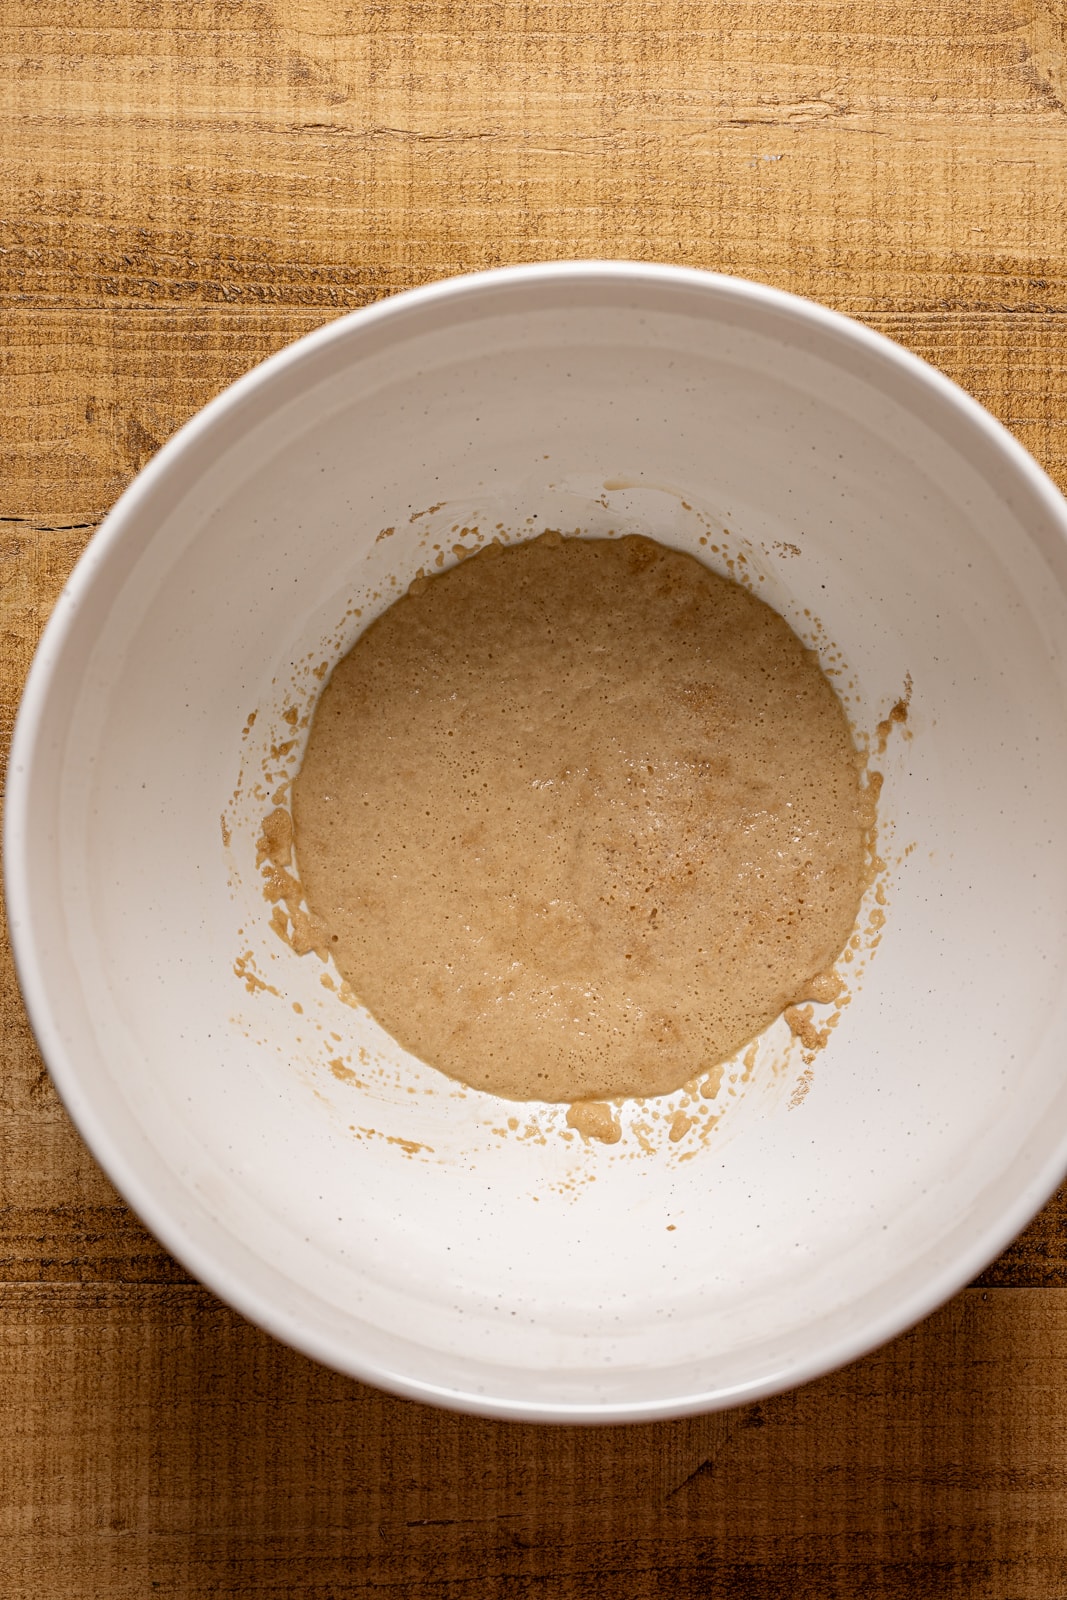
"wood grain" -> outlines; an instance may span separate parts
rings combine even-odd
[[[693,263],[767,280],[853,310],[1064,309],[1067,297],[1061,226],[1067,199],[1067,116],[1059,92],[1064,54],[1052,0],[866,4],[836,0],[661,0],[654,9],[595,0],[472,0],[461,8],[441,0],[209,0],[192,11],[182,0],[105,5],[79,30],[56,0],[8,0],[0,59],[17,88],[2,117],[7,220],[0,295],[36,305],[283,304],[343,309],[435,276],[522,259],[603,255]]]
[[[1067,1433],[1060,1375],[1048,1352],[1067,1343],[1067,1291],[972,1291],[890,1347],[805,1389],[726,1415],[639,1427],[580,1430],[497,1423],[426,1410],[351,1383],[284,1349],[193,1286],[116,1289],[72,1287],[0,1292],[0,1355],[6,1370],[5,1402],[20,1424],[0,1437],[0,1477],[25,1488],[0,1508],[0,1590],[7,1600],[280,1595],[329,1600],[338,1595],[524,1597],[724,1597],[728,1600],[913,1600],[1047,1600],[1060,1595],[1067,1562]]]
[[[511,261],[594,256],[680,261],[766,280],[850,311],[931,361],[987,404],[1067,490],[1067,12],[1060,0],[666,0],[653,7],[585,0],[153,0],[5,0],[0,13],[0,750],[6,756],[17,697],[42,625],[80,550],[124,486],[175,428],[255,361],[342,311],[438,276]],[[1067,1188],[964,1296],[888,1348],[803,1390],[733,1414],[637,1429],[537,1429],[428,1412],[335,1376],[276,1344],[196,1286],[132,1216],[75,1134],[35,1050],[5,944],[0,952],[0,1589],[3,1600],[286,1595],[575,1600],[855,1600],[1065,1600],[1067,1568]]]

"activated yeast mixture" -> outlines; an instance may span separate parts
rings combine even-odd
[[[777,613],[741,586],[648,539],[586,540],[549,534],[509,549],[494,544],[442,575],[421,580],[374,623],[335,669],[320,699],[293,797],[297,865],[309,908],[324,923],[338,971],[387,1031],[421,1059],[472,1086],[511,1098],[565,1101],[667,1093],[734,1054],[798,999],[832,997],[828,971],[852,932],[866,880],[873,806],[843,708],[815,658]]]

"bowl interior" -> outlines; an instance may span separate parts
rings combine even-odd
[[[277,1333],[338,1367],[425,1399],[531,1416],[628,1417],[724,1405],[811,1375],[896,1331],[966,1279],[1040,1203],[1064,1161],[1067,838],[1058,823],[1067,782],[1067,571],[1064,516],[1049,485],[997,427],[919,364],[824,312],[731,281],[637,268],[509,273],[407,296],[324,330],[242,382],[165,449],[112,516],[60,604],[27,695],[12,765],[10,897],[18,959],[35,1024],[67,1104],[113,1177],[168,1245],[219,1292]],[[743,576],[822,652],[858,730],[869,737],[910,682],[909,718],[871,761],[885,776],[879,837],[886,868],[867,904],[840,1025],[811,1062],[781,1023],[726,1077],[710,1128],[670,1142],[670,1101],[624,1108],[624,1139],[613,1148],[567,1138],[560,1108],[512,1105],[463,1088],[403,1054],[359,1007],[342,1000],[316,956],[298,957],[271,932],[254,860],[259,823],[296,763],[321,672],[410,580],[497,532],[515,539],[549,526],[601,536],[642,531]]]

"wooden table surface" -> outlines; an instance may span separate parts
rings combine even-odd
[[[6,749],[21,683],[45,617],[77,555],[123,486],[180,422],[255,361],[339,312],[438,276],[509,262],[598,255],[686,263],[750,276],[824,300],[898,339],[962,383],[1004,421],[1067,490],[1067,10],[1060,0],[470,0],[4,0],[0,8],[0,295],[3,422],[0,432],[0,734]],[[1061,1600],[1067,1596],[1067,1190],[972,1289],[893,1346],[805,1389],[723,1416],[639,1428],[580,1430],[499,1424],[424,1410],[337,1377],[271,1341],[189,1279],[131,1216],[72,1130],[34,1046],[5,950],[0,978],[0,1595],[1,1600],[235,1596],[589,1600],[661,1597]]]

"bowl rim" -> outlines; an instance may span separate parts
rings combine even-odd
[[[914,1325],[962,1289],[1003,1250],[1042,1207],[1067,1174],[1067,1128],[999,1215],[977,1230],[964,1218],[941,1243],[952,1258],[884,1310],[853,1319],[853,1326],[806,1356],[783,1360],[772,1374],[729,1386],[649,1401],[603,1404],[595,1402],[521,1402],[479,1391],[448,1388],[393,1370],[305,1327],[300,1317],[232,1274],[207,1229],[190,1227],[173,1215],[129,1162],[122,1142],[81,1087],[77,1049],[64,1039],[49,1009],[45,965],[36,935],[32,875],[25,845],[31,826],[33,779],[44,717],[63,665],[73,618],[131,531],[148,499],[178,470],[189,450],[267,383],[358,330],[380,327],[428,306],[459,305],[488,291],[573,282],[648,287],[676,285],[783,313],[811,331],[851,345],[911,378],[958,415],[1041,508],[1067,554],[1067,499],[1015,436],[960,386],[926,361],[850,316],[779,288],[703,269],[633,261],[563,260],[503,267],[449,277],[392,295],[332,319],[266,358],[214,397],[168,439],[118,498],[78,559],[42,631],[20,699],[7,768],[3,855],[6,910],[16,974],[37,1044],[74,1126],[118,1191],[159,1241],[193,1276],[255,1325],[334,1370],[402,1397],[482,1416],[539,1422],[612,1424],[681,1418],[749,1403],[820,1377],[872,1351]]]

